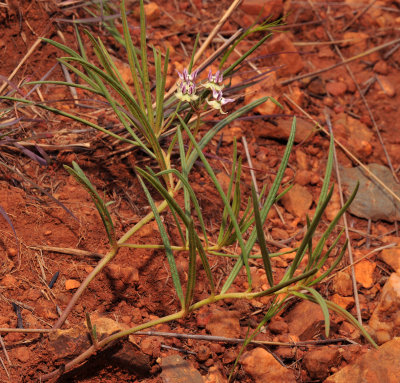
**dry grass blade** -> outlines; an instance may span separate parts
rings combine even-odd
[[[367,5],[351,19],[351,21],[342,28],[342,32],[346,31],[350,26],[364,14],[375,4],[377,0],[373,0]]]
[[[226,21],[237,7],[241,1],[242,0],[234,0],[234,1],[231,5],[218,22],[205,41],[194,56],[194,63],[196,63],[201,56],[212,41]]]
[[[38,46],[39,46],[43,39],[39,38],[38,38],[25,55],[21,60],[17,66],[9,76],[7,81],[11,81],[21,67],[26,61],[33,53]],[[0,94],[7,88],[8,84],[8,82],[4,82],[2,86],[0,88]]]
[[[63,248],[51,246],[29,246],[30,249],[61,253],[62,254],[74,255],[84,257],[91,257],[102,258],[105,256],[104,255],[97,253],[78,249],[70,248]]]
[[[316,346],[340,343],[357,344],[353,341],[345,338],[331,339],[310,341],[288,342],[280,342],[266,341],[252,340],[248,341],[247,339],[226,337],[209,335],[187,334],[173,333],[169,332],[149,331],[139,331],[134,334],[140,336],[151,336],[170,337],[178,339],[186,339],[203,340],[213,342],[218,342],[236,344],[241,344],[247,342],[250,344],[255,344],[269,346],[295,347],[308,346]]]

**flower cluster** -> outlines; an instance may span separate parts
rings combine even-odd
[[[180,100],[190,102],[195,101],[199,98],[196,94],[196,85],[195,81],[199,70],[195,70],[193,73],[189,74],[186,68],[185,68],[182,73],[178,72],[178,77],[179,75],[180,80],[177,85],[178,89],[177,90],[176,97]]]
[[[217,110],[222,114],[226,114],[227,113],[222,110],[222,106],[226,104],[234,101],[234,99],[228,98],[224,98],[223,95],[222,90],[218,90],[212,89],[213,100],[210,101],[209,99],[206,100],[209,105],[213,108]]]
[[[210,68],[208,75],[208,81],[204,86],[204,87],[209,89],[218,91],[222,91],[222,90],[224,86],[222,83],[223,81],[223,74],[218,70],[213,76]]]
[[[208,98],[205,100],[211,107],[223,114],[227,114],[222,110],[222,106],[226,104],[234,101],[234,99],[226,98],[223,97],[222,89],[224,88],[223,81],[223,74],[219,70],[213,75],[210,68],[208,75],[208,81],[201,86],[212,91],[212,99]],[[176,97],[181,101],[192,102],[198,99],[196,92],[197,86],[195,82],[198,74],[198,70],[196,70],[192,73],[189,73],[187,69],[185,68],[182,73],[178,72],[180,80],[177,85]]]

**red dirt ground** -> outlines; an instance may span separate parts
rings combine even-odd
[[[12,221],[19,239],[19,252],[10,226],[1,217],[0,328],[17,328],[17,317],[11,302],[19,303],[25,328],[50,328],[58,318],[56,307],[65,308],[74,291],[65,289],[67,280],[82,281],[98,262],[98,255],[107,253],[107,239],[101,221],[89,196],[62,167],[76,161],[111,204],[112,215],[119,235],[150,211],[135,175],[134,166],[150,164],[147,159],[135,151],[119,152],[120,147],[107,138],[65,118],[34,109],[15,110],[17,116],[26,118],[19,124],[16,138],[53,146],[46,149],[52,164],[43,168],[9,145],[4,145],[0,154],[0,204]],[[315,11],[308,2],[283,1],[280,14],[287,13],[286,26],[279,28],[302,55],[281,54],[252,61],[258,68],[285,65],[273,78],[275,82],[258,90],[256,96],[273,94],[283,105],[285,115],[305,116],[283,96],[288,95],[318,121],[325,124],[324,109],[328,106],[333,122],[350,116],[371,134],[364,140],[359,131],[344,133],[338,130],[338,138],[351,147],[363,163],[388,163],[365,106],[351,78],[343,65],[314,77],[297,80],[285,86],[281,81],[328,67],[341,61],[329,41],[328,30],[337,42],[350,38],[341,30],[353,18],[352,10],[362,9],[348,1],[341,3],[314,3]],[[179,309],[164,255],[160,250],[121,250],[110,266],[93,282],[73,310],[64,328],[80,327],[85,321],[85,312],[110,318],[131,327],[155,318],[167,315]],[[175,352],[163,347],[170,346],[196,353],[184,355],[205,376],[213,364],[227,377],[241,346],[155,337],[134,337],[142,352],[144,375],[125,367],[115,356],[118,345],[101,353],[84,365],[58,380],[62,382],[161,382],[158,358]],[[9,76],[39,37],[51,38],[77,49],[72,24],[56,20],[88,17],[82,9],[68,10],[57,6],[56,1],[23,0],[0,3],[0,81]],[[162,16],[149,20],[148,42],[162,48],[171,47],[170,86],[174,81],[175,70],[183,68],[189,61],[184,49],[190,54],[196,34],[206,37],[231,2],[156,0]],[[393,45],[352,62],[349,66],[364,90],[368,79],[380,76],[365,94],[395,171],[400,167],[400,142],[397,123],[400,119],[400,94],[389,94],[399,88],[400,50],[388,54]],[[265,132],[265,127],[283,124],[282,117],[236,122],[225,129],[219,146],[220,135],[207,148],[210,162],[222,182],[229,176],[233,136],[237,136],[239,152],[245,154],[240,137],[246,136],[260,188],[274,179],[285,145],[285,139]],[[76,352],[66,343],[62,351],[54,351],[46,335],[1,333],[12,364],[1,354],[10,376],[0,366],[0,381],[37,382],[40,375],[52,371]],[[350,25],[348,31],[369,35],[358,44],[339,43],[346,59],[397,38],[400,15],[399,2],[380,1]],[[299,157],[317,178],[305,184],[315,201],[318,197],[325,168],[328,138],[318,133],[296,144],[284,182],[292,183],[302,168]],[[39,80],[53,67],[61,53],[49,44],[39,44],[10,82],[14,86],[25,80]],[[350,215],[351,237],[354,251],[360,255],[393,240],[394,223],[373,222],[370,249],[365,248],[367,221]],[[210,236],[216,236],[222,208],[202,166],[197,166],[192,180],[206,218]],[[272,212],[266,224],[274,241],[288,240],[280,247],[294,247],[306,223],[281,207],[283,221]],[[359,288],[363,319],[368,320],[376,304],[379,291],[391,270],[374,255],[368,259],[376,265],[373,275],[373,289]],[[215,305],[224,309],[229,308],[240,312],[241,336],[245,337],[248,327],[254,328],[263,315],[251,303],[231,301]],[[196,313],[185,319],[160,326],[159,330],[184,333],[207,334]],[[286,365],[294,370],[299,382],[313,382],[301,361],[308,348],[303,348],[295,355],[281,356]],[[221,30],[227,36],[248,21],[247,8],[239,8]],[[17,173],[5,167],[3,163],[16,168],[57,199],[79,218],[79,222]],[[71,95],[66,88],[41,87],[41,95],[47,100],[71,100]],[[156,225],[150,225],[133,239],[137,243],[159,243]],[[210,260],[213,269],[222,280],[228,275],[234,261],[216,258]],[[95,117],[100,124],[113,124],[112,115],[103,109],[88,110],[76,108],[77,112]],[[91,27],[92,32],[100,35],[116,57],[123,55],[119,47],[107,33],[96,25]],[[333,315],[332,338],[351,337],[341,319]],[[286,51],[285,45],[268,43],[257,55]],[[86,250],[86,255],[49,251],[46,247]],[[244,172],[243,193],[250,195],[251,176],[247,167]],[[333,295],[334,289],[331,283],[322,284],[320,291],[327,299]],[[164,216],[171,239],[177,235],[177,230],[169,216]],[[201,280],[196,291],[197,300],[207,296],[205,281]],[[132,1],[127,5],[133,12],[129,17],[131,25],[139,25],[134,13],[138,2]],[[90,143],[90,149],[59,149],[64,145]],[[187,261],[182,253],[176,261],[183,278]],[[340,369],[357,356],[360,348],[356,348],[336,369]],[[240,368],[235,381],[250,382],[251,378]],[[339,162],[347,167],[352,162],[338,149]],[[126,272],[127,268],[139,271],[139,279],[134,281]],[[59,277],[51,291],[46,285],[57,271]],[[51,75],[52,79],[64,79],[58,65]],[[56,104],[72,112],[74,103],[64,101]],[[267,329],[263,340],[281,340]],[[246,279],[243,275],[236,284],[243,289]],[[357,338],[363,349],[369,348],[364,339]],[[304,67],[295,72],[294,66],[300,62]],[[269,113],[283,113],[277,109],[269,107]],[[218,47],[213,43],[205,55]],[[210,354],[202,359],[205,347]],[[249,65],[244,70],[255,71]]]

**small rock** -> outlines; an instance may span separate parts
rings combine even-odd
[[[199,361],[202,362],[206,361],[211,355],[211,351],[210,348],[204,345],[200,345],[200,346],[196,348],[196,356]]]
[[[216,177],[220,184],[224,192],[227,193],[229,187],[230,179],[229,175],[224,171],[222,171],[218,173],[217,172]],[[233,193],[233,189],[232,187],[232,191]]]
[[[133,267],[124,265],[120,265],[112,263],[112,264],[107,265],[106,270],[109,274],[110,277],[114,280],[120,280],[125,284],[131,284],[139,281],[139,273],[138,269]]]
[[[14,354],[15,356],[20,362],[25,363],[29,361],[32,358],[31,353],[28,347],[19,347],[15,349]]]
[[[162,371],[161,376],[164,383],[203,383],[203,379],[201,375],[197,370],[193,368],[191,364],[178,355],[171,355],[161,359],[161,363]]]
[[[17,287],[17,279],[11,274],[6,274],[1,280],[1,286],[5,288],[12,288]]]
[[[49,319],[53,320],[58,319],[58,314],[57,316],[56,308],[53,302],[46,300],[40,300],[40,306],[39,304],[34,313],[43,319]]]
[[[72,290],[77,288],[82,284],[78,281],[73,279],[69,279],[65,281],[65,289],[68,290]]]
[[[309,210],[313,202],[313,198],[311,194],[306,187],[302,186],[296,183],[281,199],[282,203],[287,211],[291,213],[297,217],[304,218],[306,214]]]
[[[347,310],[354,306],[354,304],[355,302],[353,297],[344,297],[338,294],[334,294],[331,299],[332,301],[333,302],[337,304],[343,308]]]
[[[304,67],[304,63],[301,57],[292,42],[294,38],[290,33],[282,33],[274,35],[271,41],[267,43],[266,47],[269,53],[276,53],[280,54],[276,56],[276,64],[280,65],[284,65],[284,67],[278,70],[277,73],[280,77],[290,75],[294,75],[301,71]]]
[[[280,95],[280,91],[278,85],[276,72],[274,72],[261,82],[252,86],[252,92],[247,92],[245,96],[245,102],[250,103],[259,99],[262,97],[272,97],[278,99]],[[262,115],[268,115],[276,113],[280,108],[274,103],[270,100],[268,100],[254,108],[254,112],[258,113]]]
[[[160,353],[161,347],[161,341],[156,337],[147,337],[142,340],[140,344],[140,348],[144,354],[155,357],[158,357]]]
[[[297,172],[296,171],[295,179],[294,179],[296,183],[302,186],[305,186],[312,183],[311,182],[313,177],[313,172],[311,171],[305,170],[301,170]]]
[[[200,309],[197,311],[196,320],[196,325],[199,327],[204,328],[209,322],[211,318],[211,312],[209,308],[210,307],[205,306],[204,307]]]
[[[379,87],[384,94],[390,97],[394,97],[396,93],[396,91],[395,87],[393,83],[388,77],[384,76],[378,76],[378,81],[377,83]]]
[[[340,353],[337,347],[332,347],[327,346],[312,350],[306,353],[303,359],[304,365],[308,372],[312,380],[321,380],[326,378],[329,374],[330,369],[339,365],[340,359]]]
[[[356,383],[360,382],[365,383],[396,383],[399,381],[400,371],[400,338],[396,338],[383,345],[378,349],[371,350],[357,359],[356,362],[345,367],[333,375],[327,378],[323,383]]]
[[[210,335],[218,336],[234,338],[240,338],[240,330],[239,315],[236,311],[232,311],[213,308],[212,310],[209,322],[206,325],[206,329],[212,334]]]
[[[132,77],[132,73],[129,64],[113,56],[112,57],[113,61],[116,67],[122,78],[127,85],[133,85],[134,83]]]
[[[291,86],[290,89],[290,96],[294,103],[302,107],[304,106],[305,99],[305,95],[303,91],[297,86]]]
[[[335,134],[337,139],[350,149],[354,150],[357,154],[363,157],[367,157],[372,154],[372,145],[374,137],[373,138],[373,133],[365,124],[358,120],[349,116],[344,113],[340,113],[336,115],[334,120]]]
[[[120,331],[125,330],[129,327],[128,326],[122,323],[117,322],[113,319],[101,316],[93,315],[91,318],[92,326],[96,326],[96,330],[98,337],[99,341],[100,340],[115,333]],[[84,325],[87,325],[86,321]]]
[[[373,69],[374,71],[375,72],[379,74],[386,75],[388,74],[388,69],[389,69],[387,64],[386,61],[380,60],[375,65]]]
[[[274,382],[285,383],[295,383],[296,381],[293,371],[282,366],[269,352],[262,348],[259,347],[243,354],[240,362],[243,367],[244,371],[252,377],[256,383]]]
[[[224,377],[220,371],[217,366],[214,366],[210,367],[207,377],[204,378],[204,383],[227,383],[227,379]]]
[[[229,348],[225,350],[223,357],[223,363],[225,364],[229,364],[235,361],[238,355],[238,351],[234,348]]]
[[[161,15],[161,11],[159,7],[156,2],[152,2],[144,5],[144,10],[147,22],[155,21],[160,18]],[[134,14],[134,15],[138,20],[140,16],[140,12],[139,7],[135,7]]]
[[[360,339],[361,337],[361,333],[359,329],[354,326],[350,323],[346,321],[344,321],[341,325],[339,330],[339,334],[344,335],[344,336],[353,340]]]
[[[324,212],[324,214],[329,221],[333,221],[339,212],[341,208],[341,204],[340,195],[338,191],[338,187],[335,187],[334,190],[332,197],[329,203]]]
[[[339,165],[340,175],[341,173],[342,183],[345,187],[345,194],[348,196],[354,189],[357,183],[360,183],[358,193],[347,211],[359,217],[375,220],[385,220],[391,222],[400,219],[400,203],[396,201],[378,184],[372,179],[364,175],[364,171],[359,167],[351,168],[344,168]],[[366,166],[373,173],[396,194],[400,196],[400,187],[394,178],[389,168],[379,164],[372,163]]]
[[[352,282],[350,274],[344,271],[341,271],[334,277],[333,286],[335,292],[342,296],[352,296],[353,294],[353,289]]]
[[[278,19],[283,13],[283,0],[244,0],[239,6],[246,15],[252,16],[251,21],[257,19],[262,20],[267,18],[271,21]],[[250,26],[251,22],[249,23],[245,23],[245,26]]]
[[[326,89],[324,83],[320,77],[315,77],[313,80],[312,78],[308,84],[307,83],[307,88],[310,93],[318,95],[325,95],[326,93]]]
[[[307,154],[302,150],[301,149],[297,149],[295,153],[297,166],[299,170],[307,170],[309,169],[310,163],[309,159],[307,158]]]
[[[400,274],[392,273],[382,289],[378,304],[373,312],[368,324],[370,329],[372,330],[372,336],[374,336],[378,344],[381,344],[389,340],[395,336],[400,336]]]
[[[123,342],[122,347],[116,353],[111,356],[113,363],[114,364],[127,370],[133,374],[138,375],[142,377],[150,375],[151,369],[151,364],[150,357],[142,352],[136,345],[129,342]]]
[[[328,93],[332,94],[331,95],[336,97],[344,95],[347,89],[347,87],[346,83],[342,82],[330,82],[332,83],[327,83],[326,88]]]
[[[343,43],[342,42],[342,46],[348,47],[349,53],[351,55],[355,55],[364,52],[367,48],[367,42],[370,36],[366,33],[358,32],[345,32],[343,36],[343,40],[353,40]]]
[[[319,305],[309,301],[303,301],[295,305],[294,310],[291,310],[285,319],[288,324],[290,334],[298,336],[300,340],[308,340],[312,339],[316,336],[323,333],[324,317],[322,311]]]
[[[282,319],[284,318],[276,317],[272,319],[268,326],[268,330],[269,330],[274,334],[280,334],[287,333],[289,328],[288,327],[287,323]]]
[[[400,272],[400,247],[395,247],[393,248],[383,249],[379,255],[377,257],[388,265],[395,271],[396,271]]]
[[[293,121],[286,119],[277,119],[277,126],[269,123],[260,124],[255,126],[254,132],[255,136],[287,140],[290,134]],[[315,125],[311,122],[302,118],[296,118],[296,125],[295,142],[297,143],[302,142],[311,138],[316,132]],[[259,98],[259,95],[256,96]]]
[[[212,352],[216,353],[217,354],[221,354],[225,351],[225,347],[218,343],[211,343],[209,346]]]
[[[7,251],[8,256],[13,257],[17,256],[18,254],[18,250],[14,248],[8,248]]]
[[[59,329],[49,334],[49,342],[48,349],[51,354],[53,359],[58,360],[72,359],[80,354],[87,349],[90,345],[90,343],[86,329],[78,328],[70,328],[72,329],[62,330]]]
[[[354,267],[356,279],[358,283],[360,283],[363,287],[368,289],[372,287],[374,284],[374,279],[373,274],[375,270],[376,266],[376,263],[368,260],[363,260],[359,262],[354,266]]]

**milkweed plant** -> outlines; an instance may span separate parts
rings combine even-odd
[[[333,188],[330,184],[333,159],[333,141],[331,140],[324,180],[314,216],[307,219],[306,231],[293,260],[281,279],[277,279],[271,264],[271,258],[280,255],[269,252],[264,235],[264,226],[269,211],[288,189],[279,193],[284,173],[293,147],[296,122],[294,117],[290,135],[275,179],[269,190],[264,187],[259,197],[251,184],[251,195],[242,202],[242,161],[234,141],[230,181],[226,191],[220,184],[203,151],[212,138],[226,126],[268,100],[278,103],[270,97],[264,97],[231,112],[235,99],[231,98],[234,88],[229,86],[231,77],[251,54],[270,36],[268,24],[256,25],[245,31],[241,31],[203,65],[194,69],[194,53],[197,47],[198,37],[194,44],[194,50],[188,67],[177,73],[176,92],[166,94],[166,80],[168,68],[169,52],[165,53],[163,63],[161,52],[152,48],[156,79],[150,79],[143,0],[140,0],[140,48],[134,47],[130,33],[123,0],[121,6],[124,45],[132,77],[133,89],[128,86],[100,38],[95,38],[88,30],[84,31],[97,58],[98,65],[90,61],[77,27],[76,32],[79,52],[55,41],[42,39],[63,51],[67,56],[57,59],[80,79],[81,83],[57,81],[37,81],[26,84],[52,84],[79,88],[103,99],[125,129],[125,133],[117,133],[82,117],[66,111],[49,106],[45,103],[3,95],[2,100],[11,100],[20,105],[32,105],[90,126],[141,151],[154,160],[152,167],[135,168],[137,177],[151,209],[149,213],[122,235],[118,236],[106,204],[77,163],[64,167],[89,193],[101,217],[109,242],[109,251],[89,274],[75,293],[53,328],[60,329],[88,286],[113,259],[121,248],[144,248],[141,244],[131,243],[131,238],[153,219],[157,224],[162,244],[146,243],[145,248],[162,249],[167,260],[175,292],[180,305],[179,311],[98,340],[94,328],[88,326],[93,344],[79,356],[65,365],[62,371],[69,371],[111,342],[152,326],[182,318],[206,305],[227,299],[240,299],[255,300],[266,295],[271,297],[270,304],[263,308],[263,318],[249,340],[275,315],[283,310],[294,297],[309,300],[320,305],[325,318],[325,332],[329,335],[330,325],[329,310],[339,313],[354,325],[373,344],[373,340],[352,315],[336,304],[325,299],[315,287],[335,269],[346,251],[347,243],[339,244],[343,229],[331,241],[331,245],[324,251],[336,225],[355,196],[356,190],[324,231],[317,242],[313,241],[317,228],[321,229],[321,217],[332,196]],[[223,205],[218,236],[215,242],[210,240],[198,199],[189,177],[197,161],[202,163],[212,185],[216,190]],[[231,257],[234,265],[222,285],[216,284],[216,276],[209,264],[209,256]],[[247,36],[256,32],[263,32],[264,36],[238,59],[227,67],[227,61],[236,46]],[[269,285],[262,291],[254,288],[249,262],[253,258],[261,259]],[[172,246],[160,213],[170,211],[178,229],[180,244]],[[208,297],[201,300],[194,299],[200,265],[208,280]],[[202,117],[214,110],[224,117],[201,136],[199,129],[202,123]],[[187,280],[182,282],[177,269],[176,254],[180,252],[188,253]],[[210,68],[204,79],[200,79],[208,63],[218,59],[221,65],[214,74]],[[246,276],[246,290],[237,290],[235,282],[242,270]],[[265,77],[268,73],[239,85],[236,89],[244,89]],[[179,161],[173,162],[172,152],[179,152]],[[41,379],[51,378],[61,371],[56,370]],[[237,255],[231,250],[236,243],[239,250]],[[183,194],[183,202],[179,205],[177,197]]]

